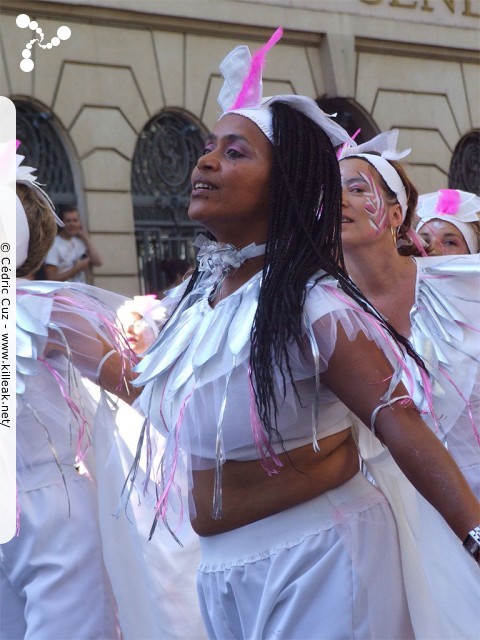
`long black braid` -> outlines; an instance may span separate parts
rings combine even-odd
[[[273,432],[281,439],[276,427],[278,408],[274,379],[274,366],[278,365],[282,374],[285,393],[285,370],[295,388],[289,361],[288,344],[294,341],[302,348],[302,315],[308,279],[322,269],[325,275],[333,276],[339,283],[340,288],[352,298],[365,310],[377,318],[395,340],[423,367],[422,362],[407,340],[396,331],[372,306],[346,273],[341,244],[341,184],[339,167],[334,148],[326,133],[308,117],[284,103],[276,102],[271,107],[273,114],[274,151],[271,187],[271,207],[262,284],[251,336],[251,366],[254,377],[257,411],[270,440]]]
[[[273,113],[274,147],[271,186],[271,204],[262,283],[251,335],[251,352],[250,359],[253,376],[257,411],[270,440],[274,432],[278,441],[282,440],[276,426],[276,420],[279,408],[275,391],[275,365],[282,371],[284,393],[287,384],[286,372],[295,389],[289,360],[288,345],[294,341],[302,348],[302,316],[306,293],[306,284],[310,277],[322,270],[318,279],[330,275],[338,281],[340,288],[358,303],[360,307],[378,319],[388,332],[420,366],[424,364],[406,339],[397,332],[369,302],[347,275],[341,245],[341,184],[339,166],[333,145],[324,131],[309,118],[285,103],[275,102],[270,107]],[[198,275],[198,267],[191,278],[184,297],[194,288]]]

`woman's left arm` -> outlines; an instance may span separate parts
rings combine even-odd
[[[459,538],[463,541],[470,531],[480,523],[479,504],[455,462],[446,449],[423,421],[413,402],[406,403],[398,401],[381,408],[378,412],[374,424],[375,434],[388,449],[398,465],[408,479],[442,516]],[[379,347],[360,332],[352,342],[339,325],[335,347],[328,364],[328,368],[322,375],[322,382],[367,425],[371,425],[371,418],[377,408],[384,403],[382,398],[387,391],[392,374],[392,367]],[[392,399],[408,394],[404,386],[400,383],[392,394]]]

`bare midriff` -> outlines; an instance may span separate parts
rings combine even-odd
[[[196,471],[193,476],[194,485],[193,494],[197,516],[192,521],[192,527],[199,536],[209,536],[235,529],[272,515],[318,496],[325,492],[340,486],[352,478],[359,471],[359,461],[358,452],[350,428],[317,441],[321,451],[315,452],[311,443],[278,455],[283,466],[277,468],[279,472],[269,476],[259,460],[245,461],[227,461],[223,466],[222,519],[212,519],[212,501],[214,482],[214,470]]]

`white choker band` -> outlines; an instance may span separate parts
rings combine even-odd
[[[229,273],[237,269],[248,259],[259,256],[264,255],[266,246],[265,244],[258,245],[253,242],[240,250],[233,245],[214,241],[207,239],[205,236],[201,235],[195,240],[194,245],[200,248],[197,258],[199,265],[199,271],[207,273],[207,279],[204,283],[215,285],[215,290],[219,287]]]

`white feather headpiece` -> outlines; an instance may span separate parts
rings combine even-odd
[[[344,143],[355,146],[355,142],[339,124],[332,120],[330,115],[324,113],[313,99],[305,96],[291,94],[262,98],[263,87],[262,74],[266,54],[283,35],[283,30],[280,26],[265,45],[252,56],[248,47],[244,45],[238,46],[229,53],[220,64],[220,70],[224,78],[224,84],[219,94],[218,101],[223,110],[222,117],[228,114],[237,114],[249,118],[258,126],[271,142],[273,142],[272,113],[269,107],[275,102],[285,102],[308,117],[319,125],[329,137],[334,146]]]

